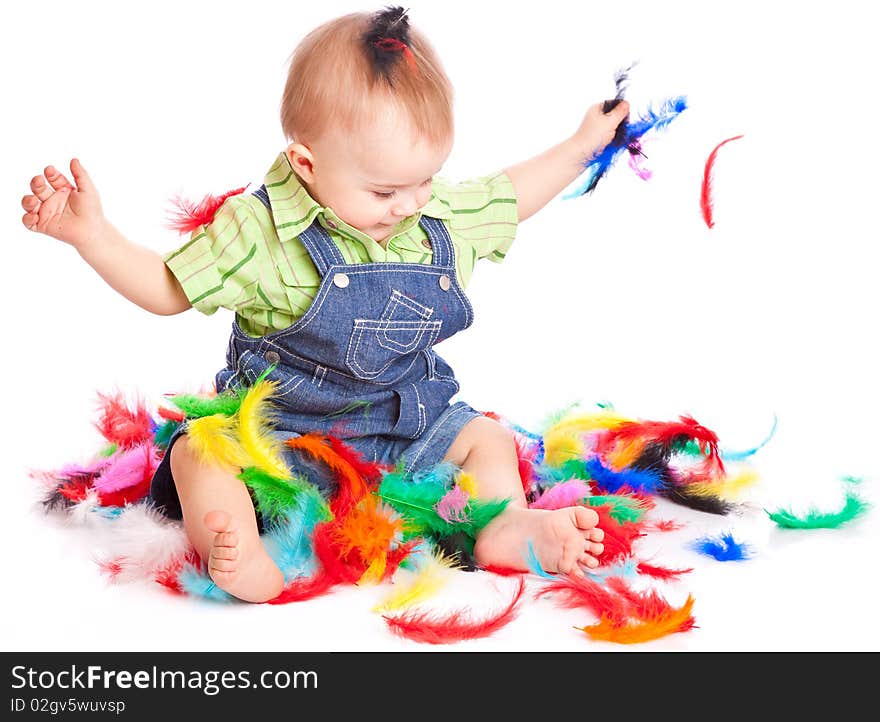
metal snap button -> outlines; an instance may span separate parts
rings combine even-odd
[[[426,238],[421,241],[421,243],[425,248],[429,249],[433,248],[429,239]]]
[[[270,364],[276,364],[280,362],[280,357],[278,353],[270,350],[264,354],[264,359]]]
[[[451,288],[451,279],[445,274],[440,276],[439,280],[439,284],[442,290],[447,291]]]
[[[333,229],[337,229],[337,225],[334,221],[327,219],[325,220],[326,224],[329,228]]]
[[[335,273],[333,279],[334,285],[340,288],[346,288],[349,284],[349,277],[344,273]]]

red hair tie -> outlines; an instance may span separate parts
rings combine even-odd
[[[374,42],[374,46],[381,51],[390,52],[403,52],[410,67],[413,71],[417,71],[417,66],[415,57],[409,47],[401,41],[395,38],[384,37]]]

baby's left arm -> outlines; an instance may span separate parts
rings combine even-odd
[[[516,191],[518,218],[521,222],[545,206],[585,170],[585,162],[602,151],[613,138],[618,125],[626,119],[629,109],[627,101],[623,100],[607,114],[603,113],[603,103],[597,103],[589,108],[576,132],[569,138],[537,156],[505,169]]]

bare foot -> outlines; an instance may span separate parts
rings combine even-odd
[[[527,556],[530,541],[543,570],[551,572],[582,574],[581,565],[594,568],[599,565],[597,557],[604,549],[603,540],[604,532],[596,527],[598,516],[595,511],[586,507],[577,506],[553,510],[532,509],[520,507],[509,507],[482,530],[477,538],[474,551],[476,561],[483,566],[495,566],[524,571],[528,571]]]
[[[205,514],[204,523],[209,529],[216,532],[209,555],[208,566],[209,574],[217,586],[234,596],[247,602],[264,602],[277,596],[281,591],[284,584],[282,573],[266,552],[258,536],[251,539],[240,538],[241,534],[234,528],[232,517],[225,511],[212,511]]]

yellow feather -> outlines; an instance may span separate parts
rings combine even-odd
[[[457,485],[471,497],[475,499],[477,495],[475,479],[472,474],[462,471],[457,475]]]
[[[692,493],[699,496],[716,496],[726,499],[737,497],[745,488],[753,485],[760,477],[754,469],[744,469],[735,475],[728,476],[716,481],[687,484],[683,488]]]
[[[450,570],[457,568],[455,562],[447,557],[441,555],[437,556],[430,556],[408,583],[396,583],[393,591],[372,610],[382,612],[395,610],[410,606],[427,598],[437,592],[448,580]]]
[[[544,434],[545,463],[551,466],[560,466],[569,459],[583,458],[585,450],[580,437],[584,434],[601,430],[615,428],[632,420],[610,409],[603,409],[597,412],[589,413],[578,412],[564,417],[547,429]]]
[[[275,389],[276,383],[264,380],[251,387],[242,400],[239,410],[239,436],[242,448],[250,458],[252,466],[256,466],[270,475],[287,480],[292,478],[289,470],[283,458],[283,442],[277,440],[269,433],[271,428],[271,413],[269,399]]]
[[[386,566],[387,558],[384,553],[374,558],[359,580],[357,584],[374,584],[380,581],[384,573]]]
[[[235,428],[237,419],[233,416],[228,416],[224,414],[215,414],[191,420],[187,426],[187,433],[190,447],[195,453],[201,463],[217,465],[232,469],[239,469],[248,465],[247,456],[236,439]]]

